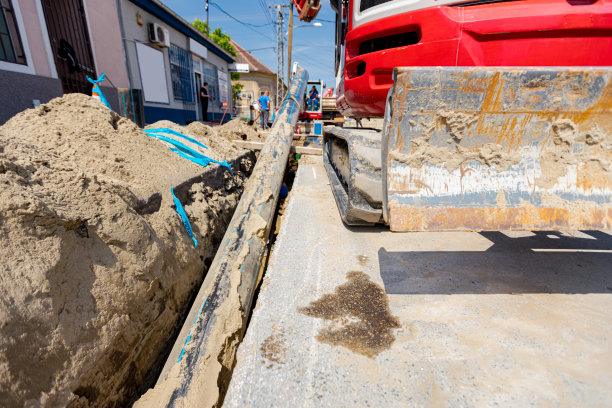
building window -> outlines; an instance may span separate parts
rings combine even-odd
[[[208,83],[209,103],[209,107],[216,108],[220,106],[219,92],[218,87],[218,75],[217,70],[215,66],[209,63],[202,61],[202,69],[203,83]]]
[[[26,65],[26,60],[17,26],[13,6],[12,8],[11,0],[0,0],[0,61],[4,61]]]
[[[195,103],[195,93],[193,81],[193,59],[191,54],[187,51],[173,44],[171,44],[169,51],[171,76],[174,99],[188,103]]]

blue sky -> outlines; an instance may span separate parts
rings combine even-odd
[[[270,26],[265,14],[263,5],[289,4],[289,0],[217,0],[209,2],[209,20],[211,28],[221,27],[235,41],[245,48],[275,72],[277,67],[275,26]],[[322,79],[328,87],[335,87],[334,68],[334,49],[335,33],[334,26],[335,14],[326,0],[321,0],[322,8],[314,22],[320,22],[323,27],[306,27],[296,28],[294,32],[292,61],[297,61],[308,70],[310,79]],[[191,23],[196,17],[206,22],[205,5],[205,0],[160,0],[167,6]],[[248,27],[234,20],[220,11],[214,4],[216,4],[236,19],[252,25],[266,25],[262,27]],[[275,20],[277,11],[268,9],[270,17]],[[294,26],[307,24],[294,17]],[[289,17],[286,13],[285,32]],[[294,16],[298,14],[294,10]]]

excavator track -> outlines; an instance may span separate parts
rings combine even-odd
[[[371,225],[381,222],[382,212],[382,184],[381,131],[374,129],[341,128],[336,126],[328,126],[324,127],[323,156],[324,163],[330,182],[343,222],[350,226]]]

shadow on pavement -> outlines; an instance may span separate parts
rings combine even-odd
[[[532,293],[612,293],[612,236],[601,231],[583,231],[589,238],[573,238],[557,232],[538,231],[527,237],[511,238],[500,232],[480,232],[483,236],[494,243],[487,251],[443,251],[421,252],[416,251],[390,252],[381,247],[378,252],[380,271],[387,294],[509,294]]]

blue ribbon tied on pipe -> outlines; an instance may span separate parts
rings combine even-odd
[[[88,75],[86,78],[89,82],[93,84],[92,91],[92,97],[98,99],[103,103],[110,109],[112,109],[108,101],[98,85],[101,82],[105,80],[105,73],[101,73],[103,74],[96,80],[91,79]]]
[[[194,139],[168,128],[161,128],[157,129],[145,129],[144,131],[148,136],[165,142],[171,145],[170,150],[182,157],[206,168],[211,162],[216,163],[227,168],[232,171],[230,164],[226,160],[218,161],[210,158],[195,150],[181,142],[170,137],[163,135],[162,133],[173,135],[189,141],[203,148],[208,149],[206,146]]]
[[[180,216],[183,224],[184,225],[189,236],[192,240],[194,244],[194,248],[198,246],[198,242],[194,236],[192,228],[189,221],[186,213],[180,201],[174,193],[173,188],[171,188],[171,192],[176,209],[177,212]]]

